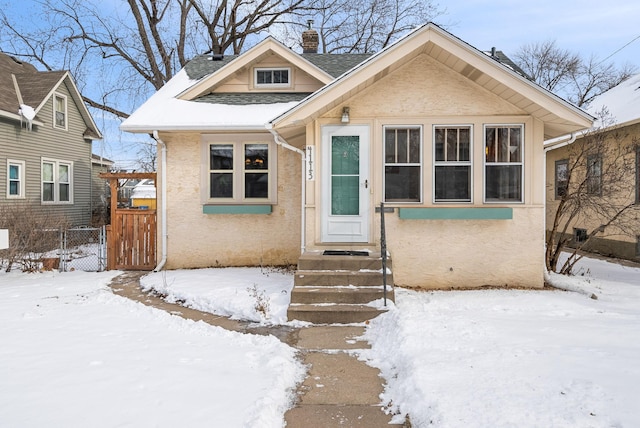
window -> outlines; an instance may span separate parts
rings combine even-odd
[[[385,162],[384,181],[384,193],[386,202],[421,202],[421,127],[385,127],[384,132]]]
[[[471,126],[444,127],[436,126],[434,130],[434,158],[435,162],[434,181],[435,188],[434,193],[436,202],[471,202]]]
[[[72,203],[72,163],[63,161],[44,159],[42,161],[42,194],[41,198],[43,203]]]
[[[560,199],[565,196],[568,188],[568,181],[569,177],[568,170],[568,160],[566,159],[555,161],[555,199]]]
[[[485,202],[523,202],[523,125],[493,125],[485,127]]]
[[[235,143],[213,143],[208,145],[209,152],[208,167],[208,201],[219,202],[243,203],[260,202],[275,202],[275,181],[272,175],[275,170],[275,162],[270,159],[270,143],[251,142],[237,142]]]
[[[600,195],[602,188],[602,159],[600,155],[592,155],[587,157],[587,175],[586,179],[587,193],[591,194]]]
[[[54,98],[54,127],[58,128],[67,129],[67,99],[63,96],[55,93]]]
[[[6,198],[25,198],[25,162],[21,161],[7,160],[7,189]]]
[[[577,243],[582,243],[586,241],[587,239],[587,230],[582,228],[574,228],[574,242]]]
[[[274,68],[270,69],[262,68],[257,68],[255,71],[255,83],[256,87],[268,86],[269,87],[290,87],[290,68]]]

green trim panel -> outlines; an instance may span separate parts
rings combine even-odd
[[[272,205],[203,205],[203,214],[272,214]]]
[[[418,219],[441,220],[509,220],[513,219],[513,208],[476,208],[472,207],[464,208],[446,208],[398,208],[400,219]]]

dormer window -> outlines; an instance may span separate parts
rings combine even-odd
[[[256,68],[254,72],[255,86],[258,87],[290,87],[290,68]]]
[[[67,129],[67,99],[63,96],[55,93],[54,98],[54,128]]]

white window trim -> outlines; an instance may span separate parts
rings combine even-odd
[[[69,121],[68,114],[68,101],[66,96],[62,94],[55,92],[53,98],[53,128],[59,129],[68,130],[68,125]],[[57,101],[56,103],[57,98],[61,98],[64,102],[64,114],[65,122],[63,127],[57,125],[56,116],[56,109]]]
[[[255,67],[253,73],[254,83],[254,87],[259,89],[270,88],[292,88],[292,71],[290,67]],[[288,71],[288,83],[267,83],[269,84],[262,83],[258,83],[258,78],[257,76],[259,71],[281,71],[284,70]]]
[[[397,125],[389,124],[383,126],[382,135],[382,140],[383,154],[382,159],[383,163],[382,168],[382,191],[381,200],[386,202],[384,204],[401,205],[422,205],[424,198],[424,172],[425,166],[424,151],[424,129],[423,125],[407,124],[401,124]],[[420,161],[419,164],[420,168],[419,181],[420,188],[419,189],[419,201],[394,201],[388,202],[385,200],[386,190],[386,181],[385,170],[387,165],[386,160],[386,145],[385,136],[387,128],[406,129],[418,129],[420,132],[420,149],[419,157]],[[399,166],[409,166],[414,164],[395,164]]]
[[[483,147],[482,160],[483,158],[483,204],[507,204],[511,205],[516,204],[525,204],[525,147],[525,123],[488,123],[483,125],[482,141]],[[495,163],[491,163],[491,165],[521,165],[521,201],[487,201],[486,184],[486,176],[487,166],[485,150],[486,150],[486,129],[490,127],[511,128],[517,127],[521,128],[521,162]]]
[[[46,205],[71,205],[74,203],[73,162],[71,161],[60,160],[48,158],[41,158],[40,179],[41,188],[40,190],[41,204]],[[54,177],[54,201],[44,201],[43,197],[44,195],[44,185],[42,173],[44,163],[50,163],[54,165],[53,171]],[[65,165],[69,167],[69,201],[60,201],[59,187],[60,183],[59,178],[59,165]]]
[[[21,161],[17,160],[7,159],[6,186],[6,199],[24,199],[26,194],[25,193],[26,182],[25,181],[25,161]],[[19,166],[19,195],[10,195],[10,166],[15,165]]]
[[[473,163],[474,155],[474,129],[473,124],[434,124],[432,128],[432,144],[433,148],[432,155],[433,162],[432,175],[432,204],[473,204],[474,196],[474,167]],[[464,166],[470,166],[470,201],[444,200],[436,200],[436,166],[453,166],[455,165]],[[469,128],[470,136],[469,161],[456,162],[436,161],[436,156],[435,133],[437,128]]]
[[[274,142],[266,136],[261,136],[257,138],[247,139],[247,135],[205,135],[202,139],[201,187],[201,204],[206,205],[277,205],[277,148]],[[251,144],[265,144],[268,148],[269,165],[267,169],[259,171],[268,173],[269,179],[268,198],[246,198],[244,182],[245,173],[244,160],[245,146]],[[233,198],[210,198],[210,145],[233,145],[233,169],[228,171],[233,173]]]

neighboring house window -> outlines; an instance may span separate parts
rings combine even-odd
[[[209,145],[209,189],[208,198],[213,201],[224,202],[273,202],[275,198],[273,171],[275,171],[275,166],[270,157],[270,143],[214,143]]]
[[[290,86],[290,68],[257,68],[255,71],[255,83],[256,87],[286,87]]]
[[[587,157],[587,178],[586,176],[587,184],[587,193],[591,194],[600,195],[602,188],[602,159],[600,155],[592,155]]]
[[[55,93],[54,98],[54,125],[56,128],[67,129],[67,98],[64,96]]]
[[[421,155],[421,127],[384,127],[384,134],[385,159],[384,184],[385,202],[421,202],[421,178],[422,174]]]
[[[577,243],[582,243],[586,241],[587,239],[587,230],[582,228],[574,228],[574,242]]]
[[[25,162],[21,161],[7,160],[7,198],[25,198]]]
[[[434,193],[436,202],[471,202],[471,126],[436,126],[434,130],[434,169]]]
[[[568,188],[568,160],[566,159],[555,161],[555,199],[560,199],[565,196]]]
[[[523,125],[487,125],[485,129],[485,202],[523,202]]]
[[[45,159],[42,160],[42,203],[69,203],[73,202],[72,197],[72,163],[64,161]]]

